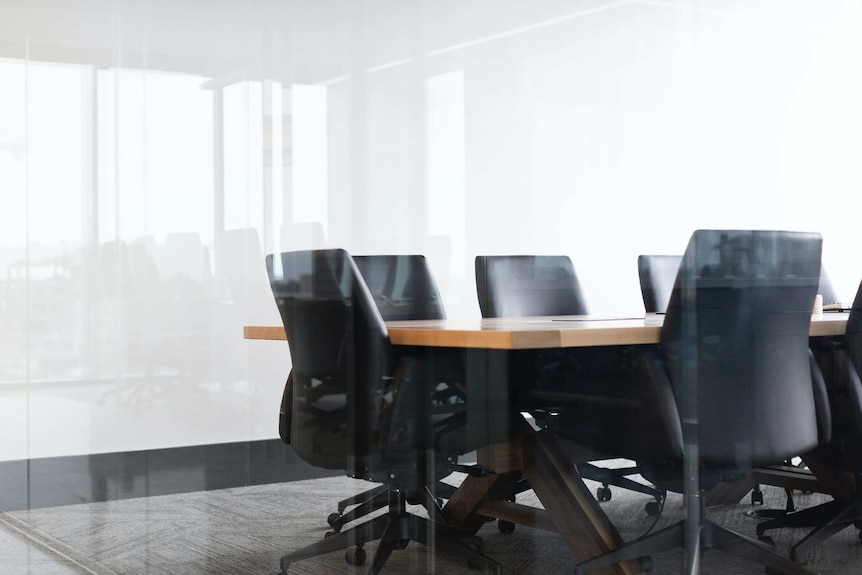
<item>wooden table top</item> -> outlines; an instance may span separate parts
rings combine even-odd
[[[522,318],[429,320],[386,322],[390,337],[394,345],[496,349],[527,349],[652,344],[658,343],[664,315],[648,314],[637,318],[606,318],[595,316],[565,316]],[[844,335],[848,313],[828,312],[812,315],[810,333],[812,337]],[[282,326],[244,326],[244,339],[287,340]]]

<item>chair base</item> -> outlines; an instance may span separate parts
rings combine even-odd
[[[579,474],[582,478],[600,482],[607,495],[605,498],[596,496],[601,501],[610,499],[610,485],[652,496],[658,504],[662,503],[666,496],[666,491],[650,485],[646,485],[629,479],[628,476],[640,473],[640,468],[636,467],[621,468],[605,468],[586,462],[581,462],[576,464]]]
[[[327,523],[336,533],[342,530],[343,526],[386,506],[389,502],[389,488],[385,485],[380,485],[339,501],[336,513],[331,513],[327,518]],[[450,499],[456,488],[439,480],[434,490],[435,497],[440,497],[444,499]],[[347,508],[353,506],[353,508],[345,512]]]
[[[772,508],[764,509],[755,509],[745,512],[746,516],[757,519],[769,520],[782,518],[796,511],[792,490],[788,488],[784,488],[786,499],[785,509],[776,509]],[[763,494],[758,483],[752,492],[752,504],[755,504],[755,501],[763,502]]]
[[[385,485],[380,485],[339,501],[337,507],[338,513],[343,513],[348,507],[364,503],[378,495],[387,494],[389,488]]]
[[[846,528],[852,525],[862,528],[862,500],[856,499],[850,502],[833,501],[789,514],[783,517],[760,523],[757,527],[757,535],[762,538],[768,530],[777,528],[798,527],[814,527],[816,528],[798,542],[791,548],[790,557],[795,561],[804,552]]]
[[[331,533],[322,540],[283,556],[280,561],[281,575],[288,575],[290,564],[306,559],[349,548],[354,546],[359,550],[369,541],[380,540],[368,571],[368,575],[378,575],[394,550],[404,548],[409,540],[464,557],[469,564],[482,567],[486,573],[500,575],[502,571],[500,564],[482,554],[483,541],[478,536],[458,530],[440,522],[441,516],[431,493],[426,488],[421,496],[431,520],[406,512],[407,494],[401,491],[389,490],[389,509],[387,513],[344,531]],[[364,560],[355,560],[357,554],[348,552],[344,558],[356,566]]]
[[[384,507],[388,504],[389,500],[388,487],[383,485],[365,491],[348,498],[342,500],[337,504],[338,512],[330,514],[327,518],[327,522],[332,529],[336,532],[340,532],[344,525]],[[347,512],[345,511],[349,506],[355,506]]]
[[[715,548],[765,566],[769,573],[778,573],[790,575],[816,575],[812,572],[776,553],[770,546],[704,519],[699,526],[699,546],[702,551]],[[652,554],[684,546],[685,522],[679,522],[642,538],[625,544],[617,549],[581,563],[576,568],[576,575],[582,575],[598,568],[630,560],[642,560]]]

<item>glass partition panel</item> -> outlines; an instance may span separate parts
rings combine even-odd
[[[367,506],[422,504],[432,520],[444,503],[449,521],[479,535],[483,551],[508,572],[565,572],[602,549],[578,550],[574,531],[599,528],[602,541],[631,540],[685,516],[681,489],[622,449],[603,456],[547,441],[553,430],[597,449],[607,437],[576,424],[587,409],[570,394],[650,403],[636,376],[647,352],[663,353],[659,316],[644,317],[637,267],[639,254],[682,255],[695,229],[788,230],[822,234],[822,260],[841,302],[851,302],[862,273],[855,199],[861,185],[862,9],[854,0],[715,2],[710,0],[534,2],[352,0],[220,1],[0,1],[0,450],[0,536],[24,532],[64,548],[22,551],[18,572],[52,571],[53,564],[119,571],[268,572],[278,568],[280,557],[352,524],[347,497],[366,492]],[[548,350],[578,340],[553,320],[531,320],[518,330],[552,326],[528,342],[480,328],[475,257],[543,255],[568,257],[596,328],[611,320],[641,323],[652,339],[623,346],[588,345],[585,350]],[[406,335],[374,312],[405,313],[418,293],[437,294],[455,330],[426,325]],[[391,572],[459,572],[467,561],[412,543],[391,557]],[[824,571],[856,572],[862,564],[847,529],[841,553],[825,546],[807,565]],[[757,536],[744,481],[727,506],[704,512]],[[302,342],[282,340],[285,323],[308,320],[301,332],[334,337],[325,370]],[[577,499],[603,524],[557,534],[561,510]],[[700,556],[692,545],[654,557],[657,572],[689,572]],[[702,573],[749,572],[727,554],[708,554]],[[630,468],[640,490],[607,483],[610,467]],[[766,507],[786,507],[785,492],[776,486],[763,489]],[[162,555],[166,537],[201,561]],[[327,573],[344,558],[334,553],[306,563]],[[526,273],[507,284],[542,293],[540,281]],[[402,256],[355,269],[350,256]],[[470,509],[458,498],[487,488],[489,499]],[[755,245],[733,265],[745,267],[765,253]],[[776,534],[776,550],[787,555],[795,535]],[[581,492],[553,490],[552,475]],[[127,537],[115,517],[135,518]],[[265,339],[245,338],[245,328],[262,328]],[[843,316],[822,315],[840,333]],[[311,354],[293,374],[293,355]],[[599,419],[635,424],[617,412]],[[358,564],[363,554],[353,547],[347,559]],[[368,390],[351,387],[373,374]],[[327,250],[284,257],[281,252]]]

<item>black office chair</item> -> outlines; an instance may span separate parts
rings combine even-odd
[[[441,294],[425,257],[421,255],[360,255],[353,258],[366,284],[384,321],[428,320],[447,319]],[[432,377],[439,388],[437,404],[456,398],[466,400],[465,382],[465,361],[463,350],[441,348],[434,350],[434,357]],[[447,490],[442,484],[436,487]]]
[[[666,311],[682,258],[680,255],[639,255],[638,260],[638,271],[641,290],[646,312],[662,314]],[[795,504],[792,489],[785,488],[786,502],[784,509],[756,509],[746,512],[749,516],[762,519],[772,518],[784,515],[795,510]],[[760,484],[755,484],[750,495],[752,505],[763,504],[764,498]],[[821,290],[824,284],[825,271],[821,269]],[[784,464],[792,465],[792,461],[788,461]]]
[[[476,256],[475,263],[477,292],[482,318],[546,316],[569,315],[586,315],[588,310],[574,267],[567,256],[510,255],[506,256]]]
[[[684,444],[696,452],[702,491],[725,479],[735,479],[747,470],[802,454],[818,444],[819,434],[812,375],[818,373],[812,366],[808,348],[810,315],[820,272],[821,237],[817,234],[787,232],[699,230],[694,233],[685,252],[665,316],[658,349],[646,352],[636,361],[637,371],[632,373],[639,393],[630,404],[612,396],[584,410],[596,427],[617,427],[608,422],[623,422],[623,432],[613,438],[617,444],[602,447],[640,462],[648,479],[682,492]],[[719,547],[782,573],[806,575],[812,573],[773,551],[772,547],[706,520],[701,509],[699,526],[691,526],[682,521],[578,565],[578,575],[625,560],[644,559],[654,553],[683,546],[686,528],[698,535],[700,550]],[[682,420],[689,422],[684,443]],[[579,432],[574,420],[571,430]]]
[[[639,255],[638,260],[638,269],[640,285],[646,313],[665,313],[682,258],[678,255]],[[821,267],[818,292],[823,298],[824,305],[840,303],[837,293],[824,267]]]
[[[384,321],[446,319],[446,313],[436,282],[424,256],[420,255],[355,255],[353,259],[367,285]]]
[[[806,460],[839,472],[850,472],[854,475],[855,494],[842,493],[832,501],[758,524],[757,535],[762,537],[769,530],[788,527],[816,527],[811,532],[793,546],[790,553],[791,559],[798,561],[800,554],[846,528],[855,525],[862,535],[862,382],[859,377],[862,364],[862,284],[860,286],[849,314],[845,338],[818,338],[812,341],[812,349],[825,380],[831,414],[831,440],[805,455]]]
[[[792,488],[785,487],[786,502],[784,508],[756,509],[747,512],[748,516],[759,519],[775,519],[797,511]],[[821,265],[821,269],[818,287],[818,293],[822,296],[824,305],[842,303],[826,271],[825,267]],[[765,499],[760,485],[756,483],[751,493],[751,504],[762,504]],[[808,468],[802,459],[795,458],[782,463],[786,465],[804,469]]]
[[[568,256],[515,255],[511,256],[476,256],[475,268],[479,305],[483,317],[509,317],[583,315],[589,313],[573,264]],[[614,377],[619,349],[571,349],[517,351],[511,354],[512,371],[517,374],[513,396],[519,410],[530,413],[541,427],[552,428],[557,414],[576,404],[579,378]],[[613,469],[605,468],[586,462],[578,462],[577,468],[581,477],[603,483],[595,492],[599,502],[611,499],[610,484],[653,496],[657,500],[647,505],[647,512],[652,515],[657,514],[665,495],[664,491],[631,480],[627,476],[639,473],[637,466]]]
[[[354,566],[365,562],[364,543],[379,539],[377,550],[367,573],[374,575],[380,571],[391,553],[412,540],[461,554],[470,562],[498,574],[501,566],[480,553],[482,539],[447,526],[437,501],[427,487],[449,474],[448,459],[471,449],[463,443],[457,408],[449,411],[450,415],[434,416],[431,408],[435,400],[422,363],[429,357],[413,358],[390,343],[386,327],[352,258],[344,250],[315,250],[268,255],[266,262],[272,289],[286,332],[292,360],[293,395],[290,439],[296,453],[308,463],[326,469],[344,469],[349,476],[386,484],[389,498],[389,512],[281,557],[281,574],[286,574],[291,563],[349,547],[344,559]],[[430,520],[405,511],[408,499],[424,505]]]
[[[665,313],[682,258],[678,255],[639,255],[638,260],[638,270],[640,286],[646,313]]]
[[[446,319],[446,314],[436,282],[424,256],[420,255],[355,255],[353,260],[362,276],[384,321]],[[342,500],[338,503],[337,512],[329,514],[327,521],[334,531],[340,531],[344,525],[387,505],[389,496],[387,485],[382,485]],[[465,397],[462,384],[464,377],[463,355],[456,350],[442,351],[435,353],[435,373],[441,389],[436,392],[445,397],[452,397],[453,390],[462,401]],[[438,481],[433,487],[432,491],[436,497],[448,499],[456,489],[446,482]]]

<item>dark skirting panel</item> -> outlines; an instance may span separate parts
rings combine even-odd
[[[12,511],[82,503],[98,502],[292,481],[343,474],[312,467],[301,461],[290,446],[277,439],[217,444],[139,451],[7,461],[0,462],[0,511]]]

